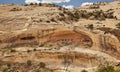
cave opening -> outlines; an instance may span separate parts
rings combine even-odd
[[[19,38],[22,40],[32,40],[36,38],[33,36],[27,36],[29,37],[25,37]]]

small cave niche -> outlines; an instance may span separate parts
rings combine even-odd
[[[36,38],[33,36],[26,36],[28,37],[23,37],[19,39],[21,40],[32,40]]]
[[[84,39],[83,42],[91,42],[91,40],[89,39]]]

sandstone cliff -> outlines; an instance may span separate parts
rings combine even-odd
[[[105,65],[110,64],[115,65],[115,64],[120,62],[120,34],[120,28],[119,21],[120,21],[119,17],[120,9],[119,10],[120,2],[118,1],[113,1],[115,2],[107,3],[97,3],[93,5],[89,5],[82,7],[81,7],[74,9],[66,9],[59,6],[53,5],[55,4],[29,5],[17,5],[7,4],[9,5],[1,4],[0,7],[0,64],[12,64],[12,69],[15,66],[19,66],[18,70],[22,69],[21,64],[26,67],[25,63],[31,61],[33,64],[37,70],[37,65],[39,62],[43,62],[46,64],[46,68],[44,69],[48,69],[48,72],[53,72],[53,70],[60,72],[66,71],[79,72],[84,69],[88,70],[91,72],[95,72],[95,69],[100,65]],[[30,72],[35,72],[34,69],[30,68],[26,68],[23,72],[27,70]],[[42,69],[43,71],[47,72],[46,70]]]

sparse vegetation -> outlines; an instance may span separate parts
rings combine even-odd
[[[22,9],[23,8],[15,7],[10,10],[11,11],[21,11]]]
[[[25,63],[10,63],[10,66],[9,66],[5,63],[0,64],[0,72],[27,72],[25,71],[29,72],[27,71],[40,72],[53,72],[53,70],[46,67],[45,68],[45,63],[41,62],[41,64],[40,62],[41,66],[37,63],[32,63],[31,65],[27,65],[27,67]],[[40,66],[40,67],[39,68],[39,66]]]
[[[120,72],[120,67],[117,67],[115,72]]]
[[[100,6],[95,4],[93,5],[92,5],[88,8],[93,9],[99,9],[100,7]]]
[[[1,67],[0,65],[0,71],[4,72],[8,72],[6,71],[10,68],[6,65],[2,65]]]
[[[115,19],[113,15],[113,13],[105,12],[101,10],[99,11],[88,12],[85,10],[80,10],[82,11],[77,10],[73,12],[64,10],[63,13],[68,15],[68,17],[66,17],[68,20],[77,21],[81,18],[87,19],[98,20],[106,20],[106,18],[113,19]],[[63,16],[63,14],[60,14],[60,16]],[[65,19],[65,18],[64,17],[64,19]]]
[[[108,66],[103,66],[98,68],[96,72],[120,72],[120,69],[119,68],[115,68],[115,67],[111,65],[106,65]]]

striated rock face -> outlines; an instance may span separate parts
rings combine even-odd
[[[98,3],[94,5],[86,6],[75,9],[67,9],[57,6],[49,4],[37,5],[27,5],[23,6],[19,5],[0,5],[0,65],[9,63],[18,64],[19,68],[20,70],[23,63],[23,67],[26,66],[26,63],[32,62],[33,64],[31,67],[35,69],[38,69],[37,63],[43,62],[45,63],[48,70],[48,72],[53,72],[49,69],[61,70],[57,72],[62,72],[67,70],[69,71],[76,72],[80,72],[83,68],[88,70],[91,72],[95,72],[94,70],[100,65],[114,64],[119,62],[120,56],[120,37],[119,33],[120,33],[119,27],[115,26],[119,23],[119,19],[114,15],[118,15],[120,11],[119,10],[119,1],[115,1],[117,2],[107,3]],[[30,70],[32,69],[26,68],[26,70]],[[29,71],[32,72],[36,72],[34,71]],[[115,4],[116,6],[113,5]],[[15,66],[17,65],[12,65]]]
[[[42,30],[36,30],[36,32],[34,28],[34,32],[32,32],[26,31],[17,35],[14,35],[15,34],[17,33],[13,33],[13,35],[14,36],[10,36],[8,37],[10,38],[5,37],[5,34],[1,35],[1,37],[3,37],[1,40],[1,48],[8,47],[12,48],[13,47],[23,46],[27,45],[34,46],[34,45],[38,46],[42,44],[47,45],[49,43],[53,43],[54,46],[55,42],[57,44],[63,43],[62,46],[66,44],[67,45],[73,44],[74,45],[79,45],[77,44],[81,45],[85,45],[84,46],[88,45],[90,47],[92,46],[92,42],[91,38],[88,38],[90,37],[81,33],[78,33],[74,31],[70,30],[58,30],[60,29],[56,30],[52,29]],[[88,44],[83,44],[86,42]],[[7,36],[7,34],[9,35],[9,33],[6,33]],[[6,39],[3,39],[4,37]],[[3,45],[6,44],[6,46]],[[30,31],[32,31],[31,29]]]

